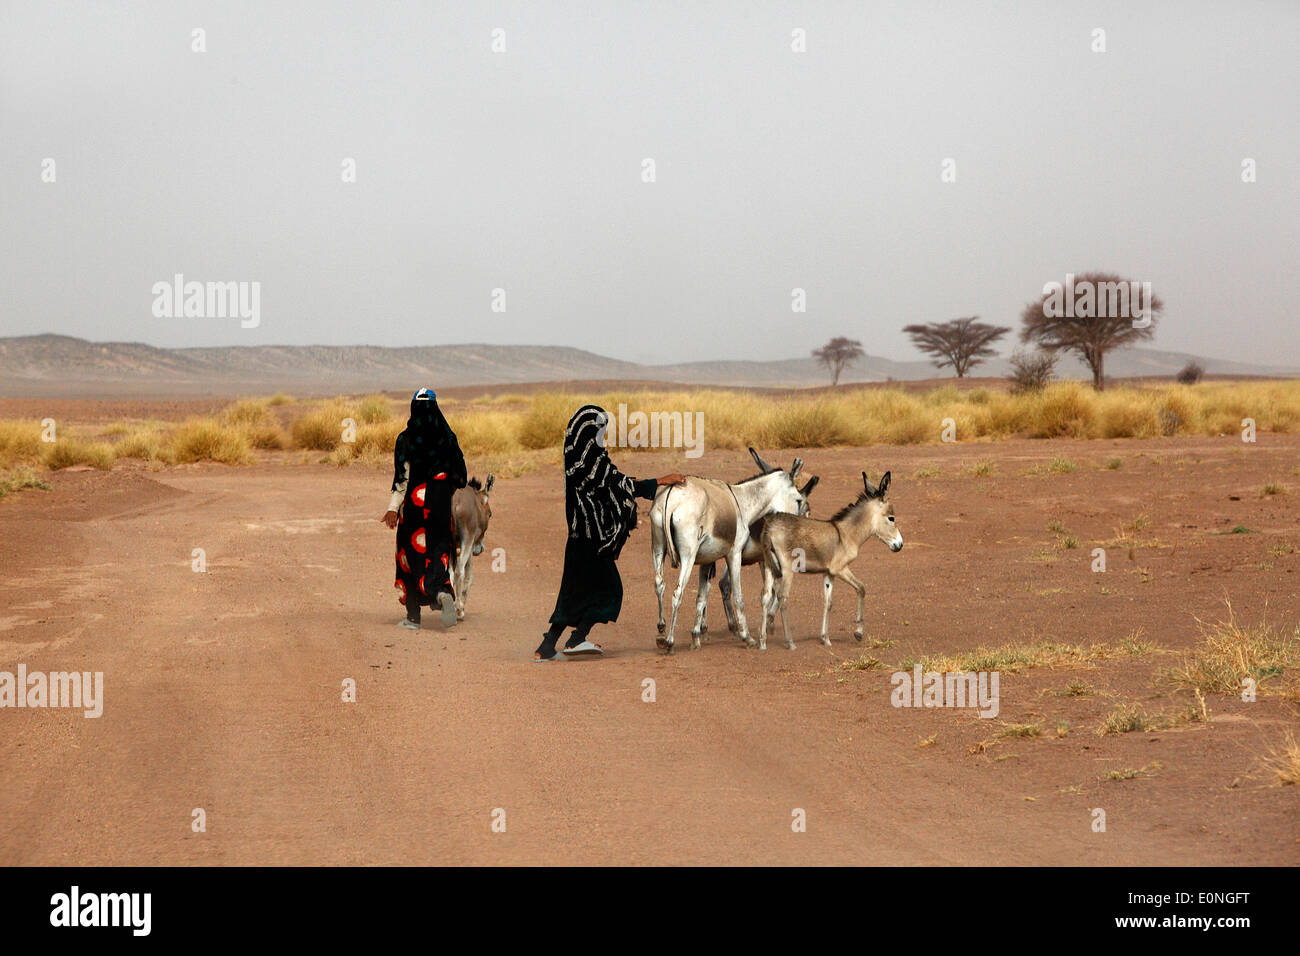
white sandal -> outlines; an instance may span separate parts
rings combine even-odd
[[[566,647],[561,652],[567,656],[603,656],[603,650],[601,646],[588,640],[585,640],[579,644],[572,647]]]

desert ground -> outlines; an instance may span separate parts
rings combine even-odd
[[[821,579],[796,580],[791,604],[798,648],[747,649],[727,632],[715,589],[706,644],[689,649],[689,587],[674,656],[657,651],[648,526],[643,520],[620,560],[626,596],[620,621],[593,632],[607,656],[538,666],[530,661],[554,599],[565,535],[562,479],[556,466],[496,481],[492,518],[463,623],[445,633],[430,613],[421,632],[403,631],[392,581],[392,535],[380,522],[391,476],[385,469],[280,460],[245,466],[120,463],[111,471],[69,468],[0,501],[0,669],[103,671],[104,716],[57,709],[0,711],[0,864],[1119,864],[1300,864],[1300,787],[1279,785],[1264,763],[1300,725],[1297,697],[1266,682],[1254,704],[1227,693],[1196,695],[1164,678],[1221,618],[1293,629],[1300,618],[1300,436],[1262,433],[1252,446],[1235,436],[1078,441],[1060,439],[769,452],[784,465],[797,453],[822,481],[811,497],[814,516],[827,517],[888,468],[904,549],[896,555],[872,541],[854,566],[868,587],[865,640],[852,639],[853,592],[837,587],[829,649],[820,645]],[[1001,675],[1000,713],[892,707],[890,675],[908,661],[1020,643],[1078,648]],[[678,470],[739,480],[753,471],[744,451],[711,451],[693,462],[667,451],[615,454],[622,469],[639,477]],[[1098,734],[1109,715],[1131,706],[1163,729]],[[750,628],[758,629],[759,573],[747,567],[743,592]],[[1107,548],[1107,572],[1092,572],[1093,548]],[[341,700],[345,679],[356,680],[356,702]],[[191,569],[194,548],[206,553],[206,572]],[[191,829],[196,807],[206,814],[206,833]],[[806,812],[806,833],[791,829],[796,809]],[[1105,810],[1106,831],[1094,832],[1095,809]]]

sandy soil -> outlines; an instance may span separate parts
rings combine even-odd
[[[283,463],[55,473],[49,491],[27,490],[0,501],[0,669],[104,671],[106,711],[97,721],[63,710],[0,710],[0,864],[774,863],[865,864],[1251,864],[1300,862],[1300,793],[1258,773],[1258,760],[1300,724],[1294,702],[1210,697],[1208,721],[1166,731],[1099,737],[1094,728],[1120,702],[1172,713],[1188,701],[1154,680],[1232,600],[1240,619],[1294,622],[1300,615],[1300,553],[1269,553],[1300,542],[1300,437],[1263,435],[1254,447],[1228,439],[1098,442],[1040,442],[803,452],[809,472],[822,475],[813,512],[825,516],[855,495],[860,471],[894,470],[892,498],[907,545],[898,555],[873,542],[856,564],[869,589],[866,642],[853,642],[851,593],[838,590],[829,651],[817,643],[821,588],[813,577],[795,583],[798,649],[746,650],[727,634],[714,593],[712,641],[692,652],[683,626],[673,658],[656,651],[648,527],[637,529],[621,562],[627,597],[620,622],[597,631],[607,658],[540,666],[529,662],[553,600],[564,536],[561,481],[547,470],[499,482],[466,621],[452,630],[401,631],[392,580],[391,534],[380,523],[389,477],[380,470]],[[892,708],[889,675],[905,657],[1039,638],[1118,644],[1140,627],[1155,651],[1002,676],[1000,717],[982,721],[971,711]],[[1111,548],[1107,574],[1092,574],[1090,549],[1142,514],[1150,520],[1133,551]],[[748,474],[744,453],[713,452],[687,469],[729,478]],[[620,459],[632,475],[682,469],[679,457],[646,453]],[[1004,724],[1031,721],[1047,728],[1039,739],[998,738]],[[1025,474],[1061,454],[1081,466],[1070,474]],[[758,573],[745,570],[749,623],[757,627]],[[884,668],[854,671],[841,665],[867,652]],[[1080,543],[1068,551],[1046,526],[1056,520]],[[1261,497],[1267,479],[1292,485],[1291,496]],[[1148,767],[1152,773],[1116,783],[1108,770]],[[1073,679],[1093,688],[1089,697],[1056,696]],[[977,459],[996,463],[992,478],[964,472]],[[192,809],[206,810],[207,833],[191,832]],[[192,549],[206,550],[207,573],[191,571]],[[795,807],[807,811],[807,833],[791,832]],[[506,571],[491,572],[491,548],[504,548]],[[357,702],[340,701],[344,679],[356,679]],[[1092,809],[1106,811],[1107,832],[1092,832]],[[491,832],[493,809],[505,809],[506,833]],[[655,680],[656,702],[642,702],[645,679]],[[1258,534],[1222,534],[1238,524]],[[932,465],[940,477],[912,477]]]

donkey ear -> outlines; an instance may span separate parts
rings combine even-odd
[[[819,476],[815,475],[810,478],[810,479],[800,491],[803,496],[807,497],[819,482]]]
[[[802,458],[795,458],[789,473],[790,477],[792,481],[796,480],[804,463]]]
[[[495,475],[490,472],[487,477],[483,492],[486,497],[490,493],[495,480]]]
[[[765,474],[775,470],[765,462],[753,447],[749,447],[749,451],[761,473]]]
[[[863,472],[862,477],[864,485],[864,489],[866,496],[872,498],[876,497],[877,493],[876,489],[871,484],[865,472]]]
[[[877,490],[877,496],[883,498],[885,495],[890,484],[891,478],[891,471],[886,471]]]

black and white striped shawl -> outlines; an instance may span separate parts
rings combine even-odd
[[[564,449],[566,485],[566,510],[571,538],[596,541],[600,552],[610,551],[616,558],[637,520],[633,479],[622,474],[613,464],[604,445],[604,430],[608,422],[608,415],[601,407],[587,404],[574,413],[567,426]]]

